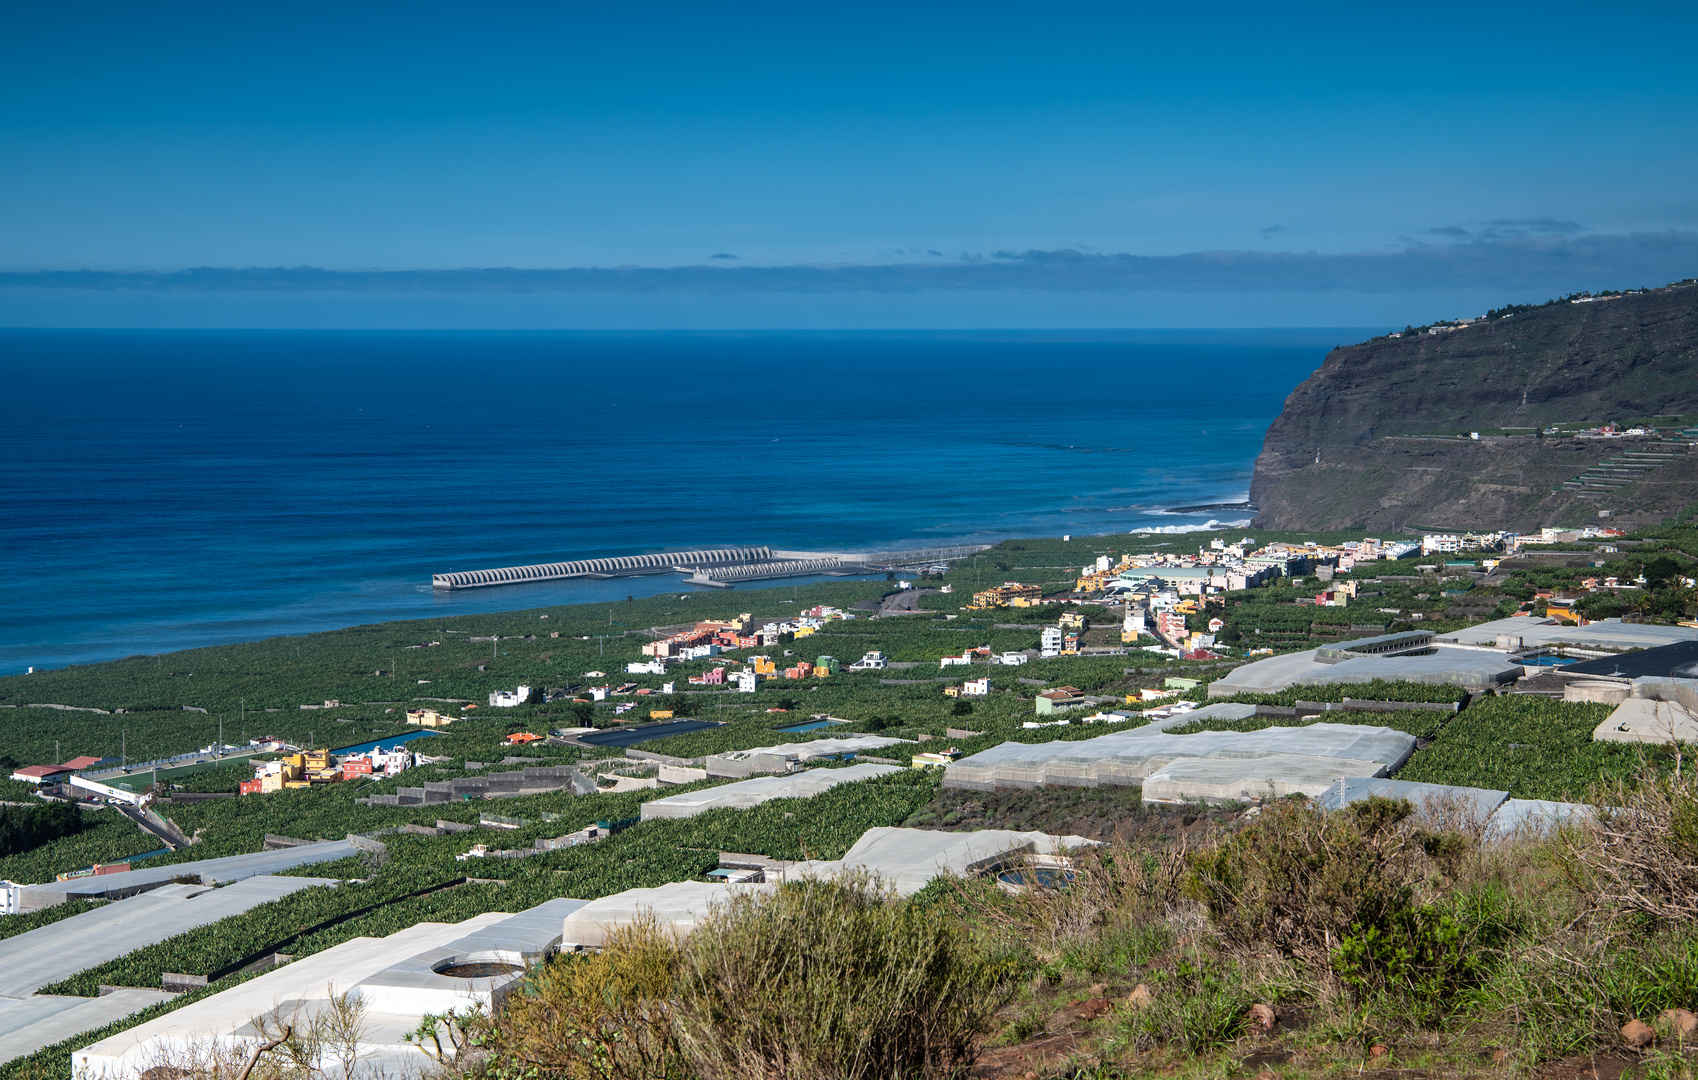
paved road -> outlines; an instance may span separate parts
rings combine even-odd
[[[919,603],[922,596],[936,594],[936,589],[910,589],[897,591],[883,597],[876,614],[880,616],[896,614],[922,613]]]

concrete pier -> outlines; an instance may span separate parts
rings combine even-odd
[[[668,573],[679,567],[695,568],[753,563],[770,560],[773,556],[769,547],[754,547],[661,553],[447,573],[433,575],[432,588],[453,590],[580,577],[608,577]]]
[[[985,550],[990,546],[982,544],[908,551],[858,554],[822,552],[776,551],[766,546],[660,553],[446,573],[433,575],[432,588],[453,590],[581,577],[605,578],[678,572],[691,575],[696,584],[714,584],[816,574],[852,574],[879,571],[917,572],[929,563],[947,562]]]

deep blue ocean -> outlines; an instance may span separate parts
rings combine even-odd
[[[1367,335],[1365,330],[1260,331],[765,333],[0,331],[6,426],[0,484],[0,570],[5,582],[0,674],[393,619],[587,601],[681,589],[676,576],[548,583],[442,594],[429,589],[430,573],[689,547],[758,544],[801,550],[874,550],[1026,536],[1111,533],[1245,519],[1244,512],[1172,515],[1165,508],[1244,499],[1265,427],[1332,345]]]

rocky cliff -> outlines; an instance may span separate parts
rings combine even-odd
[[[1250,493],[1262,528],[1367,528],[1376,530],[1538,527],[1595,520],[1602,510],[1630,522],[1658,519],[1698,499],[1698,453],[1676,433],[1698,423],[1698,286],[1686,283],[1617,298],[1509,309],[1460,329],[1385,337],[1333,350],[1317,371],[1291,394],[1265,438]],[[1658,435],[1617,438],[1542,434],[1550,426],[1655,424]]]

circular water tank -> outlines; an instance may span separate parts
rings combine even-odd
[[[1570,702],[1586,702],[1618,704],[1626,700],[1630,692],[1630,688],[1627,684],[1600,680],[1569,682],[1564,689],[1564,700]]]

